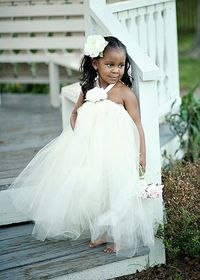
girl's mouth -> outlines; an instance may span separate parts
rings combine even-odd
[[[110,77],[110,79],[114,80],[118,80],[119,79],[118,75],[117,77]]]

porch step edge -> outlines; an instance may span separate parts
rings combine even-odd
[[[163,243],[160,239],[156,239],[155,245],[150,248],[150,253],[146,255],[142,256],[135,257],[124,260],[120,260],[116,262],[96,267],[79,272],[69,274],[53,278],[51,280],[81,280],[85,279],[90,280],[105,280],[127,275],[135,273],[137,270],[140,271],[144,270],[151,266],[154,266],[160,264],[165,263],[165,252]]]

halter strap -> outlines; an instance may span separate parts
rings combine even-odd
[[[114,88],[115,84],[111,84],[107,86],[104,90],[105,94],[106,93],[112,89],[113,86]],[[100,88],[99,82],[97,79],[96,86]]]
[[[116,84],[111,84],[109,85],[104,89],[105,93],[106,93],[112,89],[115,85]]]

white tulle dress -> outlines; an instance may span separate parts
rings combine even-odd
[[[133,256],[141,246],[153,244],[154,240],[153,218],[150,211],[144,207],[143,201],[139,195],[139,136],[136,126],[128,113],[123,106],[115,103],[107,98],[107,93],[113,85],[109,85],[105,90],[96,87],[88,92],[86,96],[87,101],[79,108],[75,129],[67,128],[56,138],[40,150],[37,154],[9,188],[10,199],[17,209],[34,221],[33,236],[39,240],[68,238],[77,239],[82,236],[85,232],[90,231],[91,240],[95,241],[102,237],[108,241],[116,244],[116,253],[128,256]]]

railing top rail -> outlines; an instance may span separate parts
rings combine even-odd
[[[138,8],[142,7],[149,6],[162,3],[170,2],[174,2],[176,0],[147,0],[149,1],[143,0],[135,0],[133,1],[125,1],[114,3],[107,4],[107,6],[111,12],[115,13],[115,12],[127,10]]]

